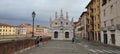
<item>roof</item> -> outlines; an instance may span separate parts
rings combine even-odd
[[[91,0],[86,7],[86,8],[91,4],[93,0]]]
[[[13,25],[4,24],[0,23],[0,26],[11,26]]]
[[[78,21],[79,23],[81,20],[81,18],[79,18]]]
[[[80,17],[81,17],[86,13],[88,12],[86,11],[82,13]]]
[[[74,22],[74,24],[77,24],[79,22]]]

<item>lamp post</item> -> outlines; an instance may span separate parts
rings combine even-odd
[[[33,10],[32,14],[33,20],[32,32],[32,37],[34,37],[34,19],[36,14]]]

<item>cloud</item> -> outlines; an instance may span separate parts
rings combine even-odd
[[[69,18],[72,19],[70,18],[75,17],[74,20],[77,21],[81,13],[85,10],[85,6],[87,5],[90,0],[13,0],[15,1],[11,0],[1,0],[0,3],[0,8],[1,6],[0,11],[0,22],[6,23],[17,24],[25,22],[28,23],[26,22],[30,23],[32,19],[31,13],[33,12],[31,11],[35,11],[36,13],[36,17],[35,17],[37,20],[36,24],[39,24],[45,26],[49,26],[49,19],[50,17],[54,18],[54,15],[57,10],[58,14],[60,14],[60,9],[62,8],[64,12],[65,15],[65,12],[69,12]],[[2,22],[5,21],[7,22]]]

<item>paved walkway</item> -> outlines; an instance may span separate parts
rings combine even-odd
[[[94,54],[94,53],[89,51],[83,47],[78,45],[79,44],[73,43],[70,42],[72,41],[49,41],[46,43],[42,44],[38,47],[35,47],[26,51],[20,54]]]

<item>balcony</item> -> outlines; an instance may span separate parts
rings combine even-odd
[[[107,27],[102,27],[101,30],[106,31],[107,31]]]
[[[116,29],[115,26],[108,26],[108,30],[113,31]]]
[[[117,24],[116,26],[119,31],[120,29],[120,24]]]

